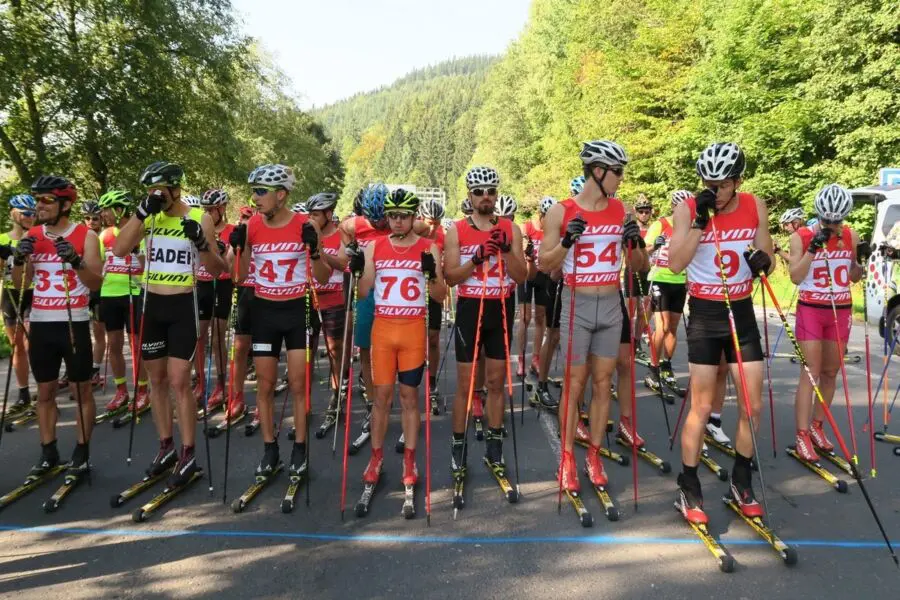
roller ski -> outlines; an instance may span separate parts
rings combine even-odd
[[[33,406],[20,413],[9,421],[4,426],[4,431],[10,433],[24,426],[37,419],[37,409]]]
[[[274,389],[274,394],[278,394],[284,392],[289,386],[288,378],[286,376],[279,380]]]
[[[401,511],[402,516],[408,520],[415,518],[415,490],[418,480],[418,473],[415,458],[414,450],[404,450],[402,483],[404,487],[404,499]]]
[[[679,385],[678,381],[673,372],[670,360],[660,361],[659,373],[663,385],[670,391],[682,399],[687,396],[687,389]]]
[[[581,526],[587,528],[593,526],[593,517],[585,505],[580,492],[580,484],[578,477],[574,456],[571,452],[563,451],[562,462],[562,475],[557,472],[557,478],[562,477],[562,489],[567,499],[573,508],[580,522]]]
[[[584,472],[590,481],[593,488],[603,508],[605,515],[609,521],[617,521],[619,517],[619,512],[607,490],[608,484],[608,480],[602,463],[600,459],[599,447],[594,446],[590,446],[587,453]]]
[[[517,503],[519,499],[519,492],[510,483],[506,473],[506,469],[502,454],[502,435],[499,431],[493,430],[489,430],[487,436],[486,449],[486,453],[483,459],[484,464],[490,471],[505,497],[507,501],[511,504]]]
[[[50,445],[42,445],[42,454],[39,463],[33,467],[21,485],[4,495],[0,499],[0,511],[4,508],[33,491],[43,484],[50,481],[66,469],[66,465],[60,464],[58,452],[54,443]]]
[[[589,432],[587,428],[587,417],[583,416],[576,424],[575,437],[575,443],[585,448],[591,447]],[[599,447],[599,452],[600,456],[612,460],[621,466],[628,466],[630,463],[630,456],[618,453],[605,447]]]
[[[366,407],[366,411],[364,416],[360,434],[351,443],[348,448],[348,452],[351,456],[357,454],[362,447],[370,440],[370,434],[371,406],[367,404]]]
[[[796,564],[798,557],[796,549],[785,544],[764,522],[762,518],[762,510],[753,498],[752,490],[748,488],[742,492],[746,498],[748,493],[751,504],[750,508],[738,499],[741,492],[733,482],[730,489],[722,498],[723,502],[730,508],[780,555],[785,564],[789,566]]]
[[[854,476],[853,469],[848,461],[836,454],[834,446],[827,437],[824,431],[822,422],[813,420],[809,432],[809,437],[819,456],[824,458],[833,464],[847,475]],[[800,439],[796,441],[800,446]]]
[[[874,432],[873,435],[874,440],[879,442],[891,444],[900,444],[900,436],[895,435],[884,432]],[[897,454],[896,449],[895,450],[895,454]]]
[[[191,484],[203,477],[203,470],[197,466],[194,454],[182,456],[167,480],[165,489],[135,511],[132,515],[133,522],[142,522],[182,492],[189,488]]]
[[[557,413],[559,409],[559,401],[551,395],[547,382],[539,382],[535,391],[530,400],[531,406],[537,408],[545,410],[552,413]]]
[[[731,458],[735,458],[736,454],[730,439],[723,431],[721,427],[721,423],[719,420],[718,424],[711,422],[707,423],[706,427],[706,431],[704,435],[704,443],[711,447],[715,448]],[[759,470],[754,457],[751,461],[751,468],[754,470]]]
[[[466,464],[466,444],[464,439],[454,437],[451,442],[451,474],[453,482],[452,498],[453,516],[455,521],[459,510],[465,507],[464,487],[467,469]]]
[[[251,419],[249,423],[245,425],[244,431],[244,435],[248,437],[252,436],[260,427],[260,420],[258,414],[258,408],[253,408]]]
[[[208,430],[207,435],[211,438],[216,438],[223,434],[230,429],[242,422],[247,417],[247,409],[243,402],[239,403],[235,402],[234,411],[230,410],[226,410],[222,420],[213,427]],[[230,416],[233,411],[235,416]]]
[[[675,401],[675,397],[666,388],[669,386],[661,385],[658,375],[658,370],[654,367],[649,367],[651,371],[644,379],[644,386],[647,388],[660,395],[665,402],[670,405],[674,405]]]
[[[51,513],[56,511],[64,499],[84,480],[89,477],[90,466],[88,461],[87,450],[86,446],[77,445],[71,461],[67,464],[63,483],[51,497],[43,503],[43,510],[47,513]]]
[[[337,424],[339,419],[338,410],[338,398],[336,392],[332,397],[326,410],[321,424],[314,434],[317,439],[323,439],[331,429],[333,427]]]
[[[217,385],[206,401],[206,408],[205,412],[207,416],[214,414],[225,407],[224,396],[224,389],[221,385]],[[198,402],[197,419],[204,419],[204,407],[202,395]],[[196,387],[195,389],[195,397],[196,395]]]
[[[483,404],[484,395],[481,390],[476,390],[473,395],[472,406],[473,422],[476,441],[484,441],[484,427]]]
[[[355,513],[358,518],[366,517],[379,482],[384,461],[383,454],[383,449],[373,449],[372,455],[363,475],[363,491],[359,500],[355,506]]]
[[[440,396],[433,386],[432,388],[431,394],[429,398],[430,406],[433,416],[439,416],[441,411],[439,402]]]
[[[18,397],[15,403],[6,410],[6,419],[13,419],[31,409],[37,400],[37,394],[29,394],[28,389],[20,389]]]
[[[633,444],[637,450],[637,456],[655,467],[662,474],[667,474],[671,472],[671,466],[669,462],[664,460],[655,454],[646,449],[644,440],[640,436],[635,433],[636,439],[632,439],[631,427],[626,418],[620,418],[618,429],[615,438],[617,443],[626,448],[631,448]]]
[[[797,446],[793,445],[786,448],[786,453],[821,478],[839,493],[845,493],[849,490],[847,482],[839,478],[828,470],[818,461],[811,461],[804,458],[798,450]]]
[[[306,461],[305,450],[302,454],[296,449],[292,451],[292,460],[288,470],[289,484],[285,495],[282,500],[281,507],[282,512],[286,514],[292,512],[295,506],[295,499],[301,485],[308,475],[308,465]]]
[[[729,477],[727,470],[716,462],[710,455],[706,444],[704,444],[701,450],[700,458],[700,462],[710,470],[720,481],[727,481]]]
[[[112,420],[112,426],[116,429],[129,425],[135,413],[138,420],[136,424],[140,422],[140,417],[149,411],[151,407],[149,396],[146,388],[138,392],[132,402],[127,405],[127,409],[121,414]],[[133,403],[138,402],[135,410]]]
[[[679,474],[678,478],[679,492],[673,507],[679,512],[695,533],[717,560],[719,568],[722,572],[731,573],[734,569],[735,561],[728,552],[708,530],[708,518],[703,509],[703,500],[698,480],[695,484],[690,484],[684,474]]]
[[[265,444],[265,449],[264,456],[261,462],[257,467],[254,475],[255,481],[246,490],[243,494],[232,502],[231,507],[234,513],[241,513],[246,507],[274,478],[284,467],[283,462],[279,460],[277,443]]]
[[[650,357],[647,352],[640,348],[635,350],[635,362],[645,367],[650,367]]]
[[[117,508],[171,474],[177,462],[178,457],[173,446],[162,446],[148,469],[146,469],[144,477],[138,482],[111,498],[110,504],[112,508]]]

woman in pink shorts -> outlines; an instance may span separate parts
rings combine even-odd
[[[790,273],[792,281],[799,286],[799,293],[795,327],[798,341],[813,376],[817,381],[825,402],[830,406],[834,396],[841,354],[848,341],[852,316],[851,283],[861,280],[863,271],[857,260],[858,234],[842,223],[854,205],[849,190],[831,183],[818,192],[814,205],[819,221],[817,225],[799,228],[790,238]],[[813,396],[812,386],[805,372],[801,371],[795,399],[795,412],[797,432],[796,449],[801,458],[813,462],[818,461],[817,448],[826,452],[833,452],[833,445],[827,438],[823,429],[824,409]]]

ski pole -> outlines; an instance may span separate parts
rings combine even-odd
[[[883,401],[883,427],[886,432],[890,418],[890,413],[887,406],[888,384],[885,378],[891,355],[893,355],[894,345],[898,336],[894,334],[894,339],[890,346],[890,352],[888,352],[888,338],[887,334],[888,324],[887,320],[890,282],[893,275],[893,265],[883,254],[883,265],[884,271],[882,288],[883,290],[883,311],[882,322],[884,325],[883,346],[883,370],[879,384],[876,388],[882,387]]]
[[[141,310],[142,314],[138,338],[137,349],[138,353],[136,365],[133,372],[134,386],[136,391],[139,383],[140,364],[142,359],[142,347],[144,331],[144,327],[146,320],[148,301],[148,291],[152,273],[150,269],[152,262],[152,251],[156,225],[156,214],[150,215],[150,233],[146,247],[146,263],[147,275],[144,286]],[[131,466],[134,435],[134,430],[137,417],[137,404],[136,399],[132,404],[131,417],[129,428],[129,438],[128,451],[126,461],[127,465]],[[160,416],[160,418],[169,418],[166,416]]]
[[[311,415],[311,347],[312,330],[310,301],[314,299],[316,294],[313,283],[311,260],[308,246],[306,250],[307,280],[304,302],[306,333],[305,346],[305,381],[304,385],[305,401],[305,439],[305,459],[307,471],[307,481],[305,498],[306,506],[310,507],[310,484],[311,478],[310,457],[309,423]],[[311,298],[310,291],[313,293]]]
[[[760,272],[759,276],[770,296],[796,352],[803,368],[812,386],[815,396],[822,405],[826,418],[834,433],[842,452],[850,467],[852,475],[857,482],[864,496],[865,500],[886,544],[894,563],[900,568],[900,561],[896,555],[892,545],[866,489],[855,463],[852,462],[849,450],[829,408],[824,399],[793,332],[789,325],[785,316],[764,273]]]
[[[351,358],[348,371],[347,390],[347,408],[344,426],[344,433],[342,477],[340,509],[342,522],[344,517],[346,502],[347,479],[349,450],[350,428],[352,401],[353,362]],[[354,348],[354,342],[357,310],[355,310],[358,292],[358,282],[351,271],[349,283],[352,292],[349,296],[349,304],[353,307],[352,314],[352,323],[350,327],[350,338],[349,345],[346,349],[346,355],[352,356]],[[345,333],[348,328],[345,321]]]
[[[428,301],[430,297],[430,281],[426,275],[425,280],[424,310],[425,320],[425,364],[424,368],[425,380],[425,394],[426,408],[425,412],[426,456],[426,524],[429,528],[431,524],[431,409],[428,405],[431,391],[430,386],[430,355],[428,335],[429,333],[429,320]]]
[[[867,289],[868,269],[863,267],[863,305],[864,327],[866,371],[867,399],[868,419],[862,431],[867,432],[870,426],[874,431],[873,398],[871,376],[871,362],[868,314]],[[874,436],[869,434],[870,456],[870,474],[874,479],[877,475]]]
[[[500,297],[504,335],[504,342],[506,354],[506,370],[509,398],[510,415],[514,454],[514,463],[516,475],[516,492],[517,498],[520,494],[520,484],[515,419],[513,399],[512,381],[510,363],[510,347],[508,333],[506,298]],[[499,274],[501,283],[502,284],[506,281],[504,265],[501,253],[497,253]]]
[[[781,338],[782,338],[784,331],[784,326],[782,325],[777,336],[773,347],[771,353],[767,353],[767,361],[771,366],[771,362],[774,358]],[[794,304],[798,296],[799,291],[799,287],[800,286],[796,287],[788,305],[788,312]]]
[[[348,355],[352,355],[352,332],[351,337],[350,347],[348,347],[348,330],[351,320],[349,317],[354,306],[350,303],[353,301],[353,294],[348,292],[345,307],[345,322],[342,337],[341,347],[342,351],[339,375],[338,378],[338,393],[337,414],[339,419],[344,400],[345,372],[346,364]],[[337,433],[339,428],[339,421],[336,421],[334,431],[332,449],[333,458],[336,450]],[[345,421],[350,421],[350,413],[348,408],[345,415]],[[352,381],[352,374],[345,384],[349,387]],[[350,287],[353,288],[353,276],[351,272],[350,277]],[[352,372],[352,359],[350,369]],[[352,395],[352,392],[346,395]]]
[[[573,348],[574,327],[577,275],[577,238],[574,244],[571,284],[566,362],[564,368],[563,411],[560,418],[562,447],[559,466],[557,475],[558,483],[557,512],[561,513],[562,486],[563,470],[565,463],[565,457],[568,440],[568,421],[570,402],[571,365]],[[581,214],[577,213],[575,218],[582,219]]]
[[[715,220],[715,216],[710,216],[710,223],[720,274],[732,341],[736,356],[744,407],[750,427],[754,456],[758,466],[765,513],[767,518],[769,514],[766,487],[763,473],[763,469],[759,455],[759,449],[756,437],[756,431],[748,388],[745,375],[743,358],[735,321],[733,308],[731,302],[729,288]]]
[[[630,348],[630,368],[631,420],[631,435],[633,490],[633,502],[635,511],[638,511],[638,496],[637,449],[636,442],[637,438],[636,425],[637,418],[636,411],[636,393],[635,378],[636,374],[635,363],[635,331],[633,318],[636,322],[636,310],[633,292],[635,274],[631,272],[632,247],[630,243],[626,243],[626,261],[629,267],[628,286],[629,299],[628,311],[629,342]],[[632,219],[634,215],[628,214],[626,221]],[[659,382],[661,391],[661,377]]]
[[[441,376],[447,355],[449,351],[450,344],[457,332],[456,322],[454,321],[446,342],[443,354],[442,354],[438,370],[436,375],[435,382],[436,387],[440,386]],[[446,414],[446,395],[441,394],[443,397],[444,411]]]
[[[764,328],[765,352],[765,367],[769,401],[772,442],[773,458],[777,458],[777,451],[775,415],[773,392],[770,369],[770,363],[768,325],[767,316],[766,295],[762,293],[762,304]]]
[[[206,371],[203,405],[203,432],[205,440],[207,459],[207,466],[209,481],[209,486],[208,490],[211,497],[214,492],[212,476],[211,459],[208,430],[208,401],[210,393],[210,381],[212,361],[212,343],[208,343],[207,348]],[[199,257],[199,252],[192,252],[192,264],[194,283],[192,290],[195,330],[198,341],[200,338],[199,313],[196,280],[196,264]],[[215,318],[213,318],[212,329],[211,335],[215,336]],[[215,298],[215,279],[213,279],[213,295]]]
[[[227,504],[227,486],[229,465],[231,424],[230,421],[233,417],[231,414],[230,405],[234,397],[235,379],[235,363],[234,359],[235,351],[235,340],[232,338],[229,355],[228,395],[226,409],[226,443],[224,464],[223,487],[223,504]],[[241,258],[241,247],[236,247],[235,252],[232,298],[232,309],[231,318],[232,332],[236,331],[237,317],[237,295],[239,284],[239,270]]]
[[[5,424],[8,402],[8,397],[11,380],[11,376],[14,369],[13,363],[16,349],[16,339],[18,336],[18,323],[16,323],[11,343],[11,351],[7,375],[6,379],[4,395],[2,407],[2,413],[0,413],[0,441],[2,441],[2,434]],[[5,282],[0,282],[0,305],[2,305],[3,295],[6,290]]]

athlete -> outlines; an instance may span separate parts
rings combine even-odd
[[[494,214],[500,180],[498,173],[491,167],[475,166],[466,173],[467,199],[475,211],[469,216],[460,220],[448,231],[445,246],[444,268],[448,285],[457,285],[456,327],[459,334],[455,340],[457,364],[457,379],[452,418],[451,471],[456,479],[465,476],[466,458],[463,451],[468,398],[476,334],[479,338],[480,354],[484,354],[487,391],[486,413],[488,425],[485,457],[494,472],[502,475],[505,469],[502,451],[504,408],[504,384],[515,311],[514,299],[515,285],[524,282],[527,275],[521,232],[510,220],[500,219]]]
[[[799,208],[793,208],[784,211],[779,220],[781,230],[789,235],[793,234],[805,225],[806,219],[803,209]],[[788,251],[782,248],[776,243],[774,249],[776,254],[783,260],[786,265],[790,265],[790,255]]]
[[[550,317],[546,320],[545,339],[541,339],[539,345],[537,336],[535,343],[539,357],[537,373],[538,382],[534,397],[542,407],[551,411],[558,411],[559,401],[550,393],[548,384],[551,360],[559,344],[561,315],[562,307],[558,296],[562,278],[559,268],[552,275],[541,270],[540,251],[543,240],[543,229],[547,213],[558,202],[554,198],[547,196],[540,201],[538,208],[538,226],[527,222],[525,233],[530,239],[535,248],[531,256],[535,271],[535,294],[536,306],[540,304],[543,311],[536,311],[536,315],[542,312]],[[536,317],[536,330],[540,325],[540,319]],[[534,226],[534,231],[528,232],[529,225]],[[529,251],[526,247],[526,258]]]
[[[91,376],[91,382],[93,386],[105,385],[100,373],[106,350],[106,329],[99,312],[101,295],[100,290],[95,290],[90,292],[89,308],[91,317],[93,340],[93,360]],[[98,202],[94,201],[85,201],[81,207],[84,223],[89,229],[99,236],[104,226],[102,215]]]
[[[101,196],[99,203],[104,221],[111,224],[99,234],[103,262],[103,282],[100,292],[99,312],[108,337],[108,358],[116,387],[115,396],[106,404],[106,412],[111,413],[118,412],[129,403],[126,367],[124,356],[124,331],[128,333],[131,345],[132,360],[140,363],[136,395],[137,411],[141,411],[149,405],[148,378],[145,365],[138,358],[138,336],[142,315],[142,289],[141,284],[146,260],[143,243],[133,249],[136,251],[121,258],[114,255],[113,249],[121,228],[127,223],[131,216],[132,199],[127,191],[111,190]]]
[[[418,388],[423,377],[426,345],[425,317],[428,310],[428,300],[442,301],[446,288],[437,266],[441,264],[440,250],[430,239],[417,235],[414,230],[415,216],[421,202],[415,195],[401,188],[394,191],[385,199],[384,208],[391,235],[381,237],[368,245],[363,255],[355,254],[351,260],[351,270],[356,273],[362,272],[359,285],[361,294],[365,295],[374,290],[375,314],[372,329],[371,361],[376,394],[371,424],[372,438],[372,454],[363,476],[364,484],[377,484],[384,460],[383,447],[394,390],[395,381],[399,381],[399,396],[402,409],[401,421],[405,443],[402,482],[404,486],[414,486],[418,479],[415,454],[421,417]],[[431,296],[426,300],[426,285]]]
[[[305,215],[293,213],[289,208],[289,195],[296,183],[292,168],[278,164],[267,164],[256,168],[248,177],[258,210],[245,227],[236,227],[231,236],[230,243],[241,251],[240,277],[247,276],[251,260],[255,267],[256,288],[253,302],[252,343],[257,375],[257,403],[264,444],[264,455],[256,470],[258,477],[269,477],[277,470],[280,460],[274,425],[274,391],[277,378],[278,363],[282,345],[286,346],[288,379],[293,401],[295,435],[289,469],[290,477],[305,478],[308,470],[306,430],[307,409],[306,386],[307,342],[315,312],[309,297],[310,274],[322,285],[328,281],[332,270],[322,258],[321,235],[316,224]]]
[[[580,491],[580,486],[573,451],[577,409],[589,376],[592,380],[593,394],[590,410],[590,446],[586,455],[586,472],[593,486],[606,486],[608,480],[598,453],[605,434],[611,396],[611,380],[620,352],[621,341],[631,334],[620,292],[620,269],[625,257],[625,245],[629,248],[631,269],[638,272],[647,267],[647,255],[638,224],[628,213],[628,209],[615,195],[621,183],[628,160],[625,150],[613,141],[599,140],[585,143],[580,154],[586,180],[582,191],[574,197],[554,205],[547,214],[540,257],[543,269],[551,271],[562,267],[566,286],[559,299],[562,305],[562,319],[570,324],[562,343],[567,352],[569,378],[563,383],[569,395],[567,411],[560,411],[563,450],[561,479],[563,487],[570,491]]]
[[[701,154],[695,167],[704,187],[695,200],[687,199],[675,208],[673,233],[669,249],[669,268],[675,273],[686,271],[690,298],[689,304],[691,317],[687,331],[691,405],[681,435],[683,469],[677,480],[680,488],[676,504],[687,520],[697,523],[707,522],[697,470],[704,432],[716,394],[716,376],[723,353],[734,381],[741,382],[738,360],[729,323],[729,309],[733,315],[743,361],[743,373],[754,424],[758,426],[763,374],[763,354],[751,297],[754,274],[772,269],[772,245],[767,226],[767,211],[764,203],[750,194],[739,191],[745,166],[744,152],[734,143],[712,143]],[[736,456],[731,475],[731,494],[745,516],[752,518],[764,514],[752,490],[751,465],[753,446],[749,420],[744,403],[740,401],[735,444]],[[750,243],[757,249],[743,256]],[[723,287],[723,272],[728,288]]]
[[[23,280],[35,284],[30,323],[29,358],[33,375],[38,385],[37,413],[42,456],[30,472],[35,477],[43,476],[60,463],[56,434],[58,415],[56,397],[60,364],[65,362],[70,381],[69,390],[77,399],[77,443],[67,467],[71,476],[80,477],[89,470],[89,444],[95,419],[95,404],[90,380],[91,340],[89,320],[89,290],[99,289],[102,283],[99,245],[96,234],[83,224],[70,223],[69,215],[77,200],[76,186],[64,178],[46,174],[37,178],[30,187],[37,204],[37,222],[17,244],[13,261],[12,282],[20,287]]]
[[[841,350],[845,348],[849,339],[852,315],[851,284],[862,279],[863,267],[858,263],[857,246],[860,242],[858,234],[843,222],[853,207],[853,198],[848,190],[836,184],[829,184],[817,193],[814,204],[819,223],[812,227],[801,227],[792,234],[790,240],[790,273],[792,282],[798,285],[799,293],[796,314],[796,335],[810,372],[817,381],[825,403],[830,407],[835,393],[836,376],[841,364]],[[796,448],[799,457],[815,463],[819,458],[815,448],[831,453],[835,448],[823,430],[824,408],[813,397],[812,385],[805,373],[801,373],[795,396]]]
[[[235,275],[235,282],[238,286],[233,344],[234,352],[234,366],[233,395],[229,400],[228,408],[229,416],[242,414],[246,407],[244,399],[244,383],[248,376],[248,372],[252,366],[251,360],[252,304],[254,296],[255,278],[253,263],[248,265],[248,272],[245,276]],[[242,206],[239,210],[239,225],[246,225],[255,213],[255,209],[250,206]],[[258,421],[258,407],[254,407],[253,422]],[[232,250],[236,253],[237,249],[232,245]],[[232,268],[233,274],[236,269]]]
[[[199,471],[195,456],[195,442],[197,410],[190,387],[191,365],[199,335],[196,288],[196,271],[198,261],[215,277],[224,270],[225,264],[218,251],[212,218],[197,207],[190,207],[181,200],[184,171],[180,165],[160,160],[148,166],[140,176],[140,183],[148,189],[148,195],[140,201],[131,219],[122,227],[113,246],[114,256],[125,259],[143,239],[149,256],[145,268],[146,295],[143,310],[143,331],[141,353],[151,380],[150,394],[153,418],[160,441],[159,451],[146,471],[149,476],[172,470],[166,485],[173,488],[186,486]],[[175,447],[173,433],[173,413],[177,409],[182,446],[180,456]],[[175,407],[170,399],[170,391],[175,395]]]
[[[642,332],[645,326],[645,320],[644,313],[646,309],[644,305],[644,298],[649,295],[649,284],[648,277],[649,269],[633,272],[626,266],[622,288],[626,304],[631,296],[636,299],[635,328],[634,333],[635,351],[638,362],[649,364],[649,357],[642,347]],[[639,194],[634,206],[637,221],[642,238],[646,238],[653,212],[652,202],[643,194]],[[627,362],[630,362],[630,343]],[[626,369],[631,367],[626,364]]]
[[[210,335],[210,322],[214,319],[212,326],[212,351],[217,374],[215,387],[206,400],[208,412],[215,410],[225,402],[226,366],[226,336],[231,309],[233,287],[232,272],[233,255],[226,245],[234,228],[226,219],[226,209],[229,198],[227,192],[221,189],[210,189],[205,192],[200,200],[200,206],[212,220],[215,232],[217,251],[223,258],[226,268],[215,278],[201,265],[197,268],[197,295],[200,324],[200,333],[197,350],[194,356],[194,368],[197,375],[197,382],[193,389],[193,395],[198,407],[202,406],[206,392],[206,345]]]
[[[519,342],[518,355],[519,359],[516,374],[520,378],[525,376],[527,335],[532,315],[532,300],[534,303],[534,318],[535,324],[532,350],[531,371],[537,375],[539,370],[542,345],[546,329],[546,297],[549,284],[547,275],[539,271],[539,260],[538,256],[543,238],[543,226],[545,210],[541,210],[547,202],[552,204],[556,201],[548,196],[541,200],[538,212],[522,226],[525,245],[524,253],[527,263],[527,280],[518,286],[517,297],[521,309],[516,338]]]
[[[2,309],[5,333],[8,340],[14,340],[13,347],[12,367],[15,373],[18,390],[18,398],[8,412],[21,412],[31,406],[31,394],[29,388],[28,344],[25,336],[32,304],[33,290],[29,285],[24,291],[20,291],[21,284],[15,286],[11,276],[13,266],[10,259],[19,241],[34,224],[36,210],[35,199],[29,194],[18,194],[9,199],[11,230],[0,235],[0,262],[3,273],[3,284]]]
[[[685,273],[675,274],[669,268],[669,246],[673,235],[672,217],[662,217],[651,225],[644,238],[653,242],[651,259],[652,267],[649,274],[651,305],[655,323],[650,342],[655,350],[649,356],[657,358],[657,364],[651,364],[647,382],[652,389],[658,390],[660,385],[660,376],[668,387],[673,388],[676,382],[671,363],[676,348],[678,326],[682,316],[687,294]],[[671,194],[671,206],[673,210],[686,200],[693,199],[693,194],[685,190],[678,190]]]
[[[432,412],[436,415],[439,409],[439,396],[436,379],[437,371],[441,358],[440,334],[442,322],[442,306],[448,294],[445,294],[442,301],[437,301],[432,294],[428,301],[429,319],[428,343],[429,347],[429,374],[431,397],[429,401]],[[419,217],[426,228],[420,235],[434,242],[442,257],[445,241],[445,230],[442,226],[442,222],[445,212],[443,204],[435,200],[420,202],[419,209]],[[441,263],[438,263],[439,270],[443,271]]]

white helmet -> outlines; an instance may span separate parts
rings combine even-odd
[[[570,183],[570,190],[572,195],[574,196],[582,192],[586,181],[586,180],[583,174],[572,179]]]
[[[580,156],[583,164],[587,166],[599,163],[610,167],[623,166],[627,165],[628,161],[627,155],[623,147],[614,142],[606,140],[596,140],[584,143]]]
[[[486,187],[497,187],[500,183],[500,179],[496,170],[490,167],[482,166],[475,166],[468,171],[466,175],[466,181],[467,189],[471,190],[475,188]]]
[[[805,214],[802,208],[792,208],[785,211],[782,214],[779,220],[779,224],[783,225],[791,222],[797,220],[805,221]]]
[[[853,199],[851,193],[845,188],[836,184],[828,184],[817,193],[814,203],[814,207],[819,219],[823,221],[838,222],[843,221],[853,208]]]
[[[460,208],[461,212],[465,215],[471,215],[474,211],[474,209],[469,198],[467,197],[463,199]]]
[[[309,214],[306,203],[304,202],[298,202],[293,204],[291,208],[292,212],[300,214]]]
[[[200,205],[204,207],[222,206],[228,203],[229,197],[226,191],[222,189],[211,189],[206,191],[200,200]]]
[[[542,216],[546,214],[552,207],[557,202],[555,198],[548,196],[544,196],[541,200],[538,205],[539,213]]]
[[[291,168],[287,166],[279,164],[267,164],[258,167],[251,172],[248,178],[248,183],[252,185],[256,184],[273,187],[279,187],[287,191],[291,191],[296,181],[295,177]]]
[[[419,206],[419,215],[424,219],[439,221],[444,218],[445,210],[443,204],[435,200],[423,201]]]
[[[737,144],[729,142],[723,143],[716,142],[709,145],[701,154],[696,163],[696,170],[701,179],[708,181],[721,181],[741,177],[745,169],[745,159],[744,154]]]
[[[453,226],[454,222],[451,218],[445,218],[441,220],[441,224],[444,230],[447,231]]]
[[[694,199],[694,195],[690,192],[686,190],[678,190],[672,193],[671,198],[672,208],[680,204],[689,199]]]
[[[496,203],[494,210],[494,215],[502,217],[510,217],[514,216],[517,209],[517,202],[512,196],[504,195],[500,195]]]
[[[182,201],[190,207],[201,207],[201,200],[199,197],[191,195],[186,195],[182,197]]]

